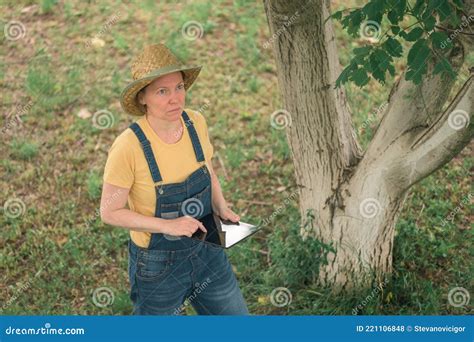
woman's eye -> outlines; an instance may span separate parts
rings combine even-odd
[[[159,95],[166,95],[167,93],[166,89],[161,89],[158,91]]]
[[[183,90],[184,88],[184,84],[179,84],[181,85],[178,85],[177,89],[179,90]]]

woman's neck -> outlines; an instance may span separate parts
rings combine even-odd
[[[146,118],[152,128],[156,131],[158,131],[166,133],[170,133],[174,131],[180,130],[182,125],[181,123],[181,119],[176,120],[171,122],[169,121],[160,119],[146,114]]]
[[[181,122],[181,119],[172,122],[152,117],[150,115],[146,115],[146,119],[153,130],[164,143],[173,144],[180,140],[184,129]]]

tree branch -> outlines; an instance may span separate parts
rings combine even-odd
[[[430,128],[419,137],[413,144],[405,160],[405,170],[409,171],[407,179],[409,187],[435,171],[451,160],[455,156],[471,141],[474,135],[474,124],[472,123],[474,102],[474,88],[473,84],[474,76],[471,76],[466,82],[437,122],[433,123]]]

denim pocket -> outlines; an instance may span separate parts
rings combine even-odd
[[[210,213],[212,209],[211,206],[211,184],[208,184],[204,189],[192,195],[188,198],[183,201],[179,201],[174,203],[161,203],[161,216],[166,216],[170,213],[178,211],[179,212],[179,216],[183,216],[187,215],[196,218],[200,218]]]
[[[169,275],[171,268],[172,262],[170,254],[170,251],[160,250],[144,250],[139,252],[137,263],[137,271],[136,275],[138,279],[152,281],[161,279]]]

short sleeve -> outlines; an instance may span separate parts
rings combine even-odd
[[[110,184],[121,187],[130,189],[134,182],[134,157],[131,145],[127,140],[127,135],[120,135],[114,142],[108,152],[108,156],[104,170],[103,181]]]
[[[214,150],[213,146],[211,143],[209,135],[207,123],[205,117],[201,114],[199,112],[198,116],[199,116],[201,120],[202,136],[203,136],[202,147],[204,152],[205,158],[205,159],[208,163],[212,158]]]

